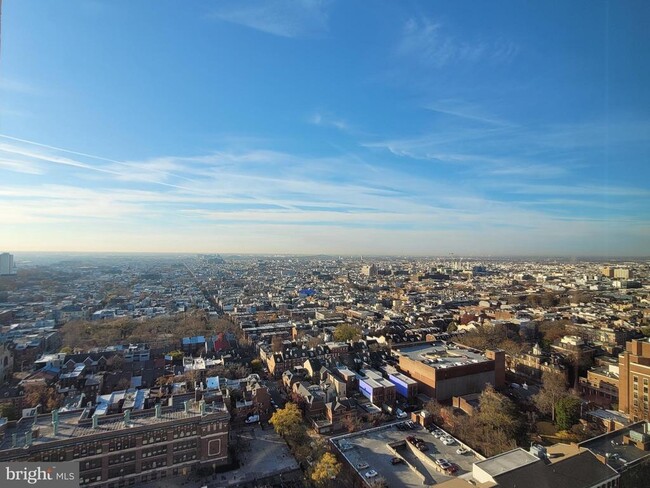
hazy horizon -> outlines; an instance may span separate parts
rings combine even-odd
[[[74,1],[8,0],[2,4],[2,69],[0,79],[0,248],[10,252],[179,253],[438,256],[640,257],[650,253],[650,75],[650,2],[585,1],[526,4],[512,0],[492,4],[464,1],[439,4],[424,1],[363,3],[328,0],[184,3],[162,0],[155,5],[113,0]]]

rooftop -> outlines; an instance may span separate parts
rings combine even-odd
[[[618,470],[643,458],[650,456],[650,451],[645,451],[637,447],[633,444],[623,444],[623,437],[630,434],[630,430],[648,436],[650,431],[650,422],[641,421],[618,430],[590,439],[579,444],[580,448],[585,448],[591,450],[595,455],[608,458],[608,464]]]
[[[399,355],[408,357],[414,361],[419,361],[426,364],[435,369],[442,369],[489,361],[489,359],[481,353],[470,349],[458,347],[458,346],[441,342],[436,342],[432,344],[426,344],[396,348],[395,350]]]
[[[162,409],[160,417],[156,417],[154,409],[132,414],[127,424],[123,414],[98,417],[97,427],[93,428],[91,419],[87,417],[88,411],[59,412],[58,431],[55,436],[52,421],[52,415],[48,414],[39,415],[35,423],[33,418],[23,418],[16,423],[15,427],[9,427],[0,442],[0,452],[14,448],[27,448],[26,434],[37,432],[32,438],[32,445],[36,446],[50,442],[74,439],[123,430],[127,431],[141,427],[166,423],[201,416],[199,403],[191,401],[187,412],[182,408],[166,407]],[[220,413],[228,415],[226,410],[206,403],[205,410],[206,414]],[[13,447],[13,434],[16,434],[16,443]]]
[[[530,464],[541,461],[540,459],[521,448],[517,448],[479,462],[475,462],[475,467],[479,468],[492,477],[495,477]]]

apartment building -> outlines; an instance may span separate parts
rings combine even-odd
[[[127,410],[123,415],[91,416],[88,408],[82,413],[53,411],[51,415],[23,418],[12,426],[0,425],[0,461],[28,461],[33,462],[80,461],[80,482],[82,486],[109,488],[118,488],[180,475],[187,475],[194,469],[201,467],[215,468],[229,463],[228,447],[230,416],[224,408],[209,405],[204,402],[187,401],[180,405],[163,406],[158,403],[154,409],[137,413]]]
[[[634,340],[627,342],[625,351],[619,355],[619,410],[628,415],[633,420],[650,419],[650,340],[646,338],[641,340]]]

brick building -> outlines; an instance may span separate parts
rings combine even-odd
[[[488,382],[497,388],[505,387],[505,352],[500,350],[488,350],[483,354],[475,350],[448,343],[436,342],[437,343],[398,348],[394,351],[399,359],[399,369],[413,379],[418,382],[419,391],[438,401],[448,400],[455,396],[464,395],[482,391]]]
[[[33,462],[80,461],[80,481],[82,486],[113,488],[136,485],[145,482],[180,475],[186,475],[198,467],[218,467],[229,463],[228,446],[230,417],[227,411],[201,402],[189,401],[178,407],[157,405],[155,409],[131,414],[130,410],[121,415],[97,416],[89,417],[89,409],[82,412],[54,412],[50,415],[40,415],[36,418],[24,418],[0,432],[0,461],[28,461]]]
[[[650,385],[650,343],[648,339],[628,341],[626,345],[626,350],[619,355],[619,410],[628,415],[634,420],[650,419],[649,391]]]

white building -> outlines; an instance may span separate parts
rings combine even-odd
[[[11,275],[16,274],[16,268],[14,262],[14,257],[12,254],[6,253],[0,253],[0,275]]]

